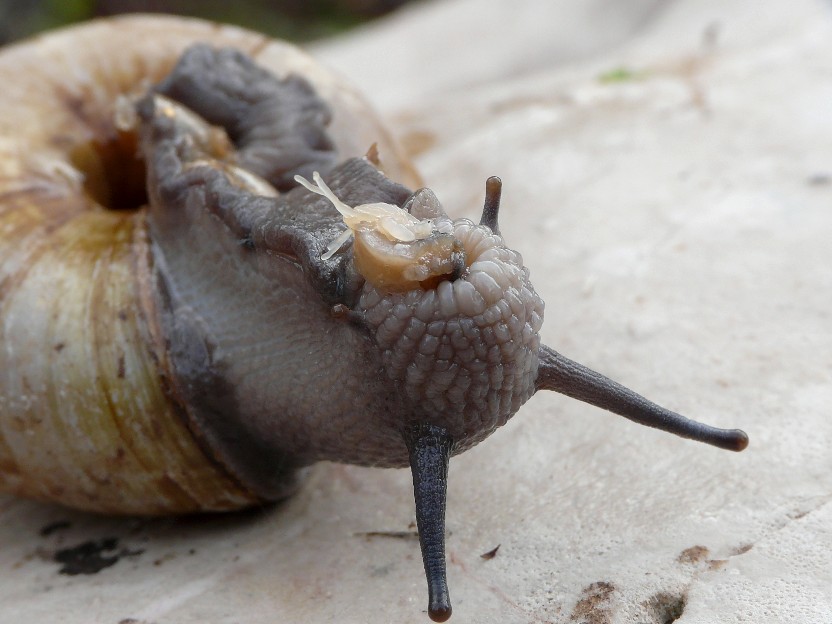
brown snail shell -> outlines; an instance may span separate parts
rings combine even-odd
[[[56,32],[5,49],[0,56],[1,107],[0,150],[0,338],[0,489],[20,495],[105,513],[156,514],[235,509],[260,500],[213,459],[188,426],[168,388],[169,365],[150,287],[148,243],[145,226],[143,169],[136,157],[136,136],[116,128],[117,96],[131,96],[165,77],[186,47],[198,41],[239,48],[276,73],[302,72],[327,99],[335,112],[330,130],[345,156],[360,155],[374,142],[384,154],[388,174],[411,184],[416,177],[361,96],[294,46],[240,29],[185,19],[158,17],[121,17]]]

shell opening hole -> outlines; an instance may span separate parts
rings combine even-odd
[[[138,134],[134,131],[114,130],[113,134],[104,140],[97,139],[75,147],[70,154],[70,162],[83,176],[83,188],[89,197],[104,208],[112,210],[136,210],[146,205],[148,198],[146,188],[146,168],[138,147]]]

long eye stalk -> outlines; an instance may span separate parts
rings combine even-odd
[[[737,429],[721,429],[691,420],[655,404],[629,389],[594,371],[565,357],[546,346],[540,345],[540,362],[536,384],[536,390],[552,390],[612,412],[638,423],[728,450],[741,451],[748,446],[748,436],[744,431]]]
[[[444,622],[450,618],[452,611],[447,584],[445,553],[445,516],[448,466],[453,444],[451,437],[444,429],[430,425],[418,425],[406,434],[405,439],[409,452],[414,488],[417,524],[429,594],[428,614],[433,621]]]

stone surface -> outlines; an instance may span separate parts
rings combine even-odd
[[[357,67],[394,55],[406,69],[396,82],[367,70],[355,70],[412,152],[426,180],[453,215],[478,215],[485,177],[498,173],[505,183],[501,227],[508,242],[523,253],[536,287],[548,304],[543,341],[669,407],[719,426],[742,426],[752,438],[748,451],[736,455],[655,432],[557,395],[537,395],[501,432],[451,463],[448,520],[449,575],[456,622],[721,623],[829,622],[832,617],[832,418],[832,244],[832,4],[823,1],[681,0],[674,2],[591,2],[580,12],[564,0],[511,3],[554,23],[555,32],[572,33],[571,54],[529,56],[538,40],[497,13],[477,15],[480,75],[457,83],[455,51],[472,34],[456,15],[470,0],[426,4],[365,32],[318,50],[330,63],[343,51]],[[101,518],[29,502],[0,497],[0,621],[125,623],[426,622],[426,597],[417,540],[365,535],[374,531],[408,531],[413,515],[409,473],[320,464],[295,498],[276,508],[228,517],[146,520]],[[61,576],[52,556],[60,548],[116,537],[115,564],[89,576]],[[415,63],[419,46],[438,48],[431,66]],[[72,524],[43,537],[38,531],[56,521]],[[613,14],[599,32],[594,20]],[[479,557],[501,543],[494,559]],[[428,22],[444,30],[425,34]],[[517,48],[517,64],[505,62]]]

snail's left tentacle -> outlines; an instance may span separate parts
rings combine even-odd
[[[641,424],[728,450],[741,451],[747,447],[748,437],[744,431],[737,429],[721,429],[692,420],[658,405],[616,382],[584,366],[565,357],[546,346],[540,345],[540,362],[536,384],[536,390],[552,390],[612,412]]]
[[[494,234],[500,235],[498,220],[502,189],[502,183],[500,178],[496,176],[490,176],[486,182],[486,193],[480,225],[484,225],[490,228]]]

